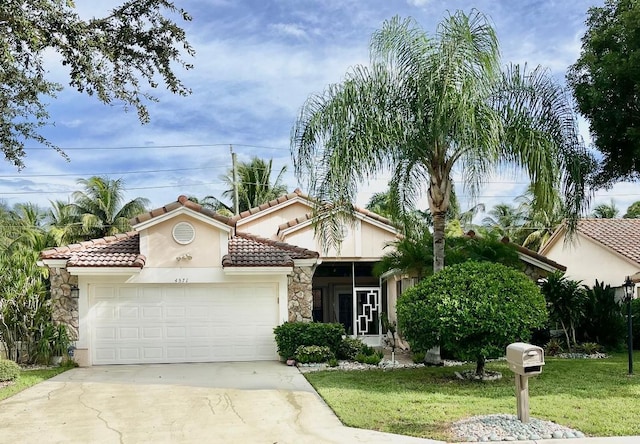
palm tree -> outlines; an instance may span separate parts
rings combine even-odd
[[[358,185],[382,172],[392,171],[391,189],[403,209],[410,208],[426,189],[430,210],[434,221],[433,244],[433,267],[436,272],[444,267],[445,215],[450,205],[454,167],[461,172],[466,190],[475,198],[483,183],[492,172],[506,165],[523,169],[530,177],[538,206],[547,206],[555,184],[562,183],[571,230],[587,203],[585,176],[592,164],[591,159],[578,136],[573,109],[565,92],[544,69],[509,66],[502,72],[497,38],[486,17],[474,10],[470,15],[458,12],[446,18],[439,26],[435,37],[431,38],[411,19],[393,18],[371,37],[371,66],[355,66],[342,83],[331,85],[323,93],[310,96],[303,106],[292,131],[292,152],[296,174],[317,200],[316,214],[329,208],[329,217],[318,218],[316,229],[320,239],[329,245],[339,243],[340,225],[351,220]]]
[[[256,207],[287,193],[287,188],[282,182],[283,176],[286,171],[286,166],[282,167],[274,182],[271,182],[272,166],[273,160],[266,161],[257,157],[253,157],[249,162],[239,162],[237,166],[238,206],[240,212]],[[223,193],[223,197],[230,199],[235,204],[234,182],[233,177],[233,171],[231,170],[221,178],[230,188]]]
[[[590,217],[601,219],[608,219],[619,218],[620,212],[613,200],[608,204],[600,204],[595,207]]]
[[[501,203],[494,206],[488,213],[490,215],[483,219],[483,226],[496,235],[502,237],[506,237],[516,243],[520,243],[520,239],[522,235],[522,226],[524,223],[524,216],[520,211],[520,209],[505,203]]]
[[[532,189],[528,189],[526,193],[520,196],[515,200],[519,202],[519,212],[524,215],[525,222],[522,227],[523,235],[526,236],[522,242],[522,246],[526,247],[538,252],[549,239],[555,231],[563,222],[566,212],[562,201],[557,193],[551,205],[546,208],[540,208],[535,202]]]
[[[123,204],[124,186],[122,179],[113,180],[106,177],[94,176],[88,179],[80,179],[76,182],[84,186],[84,191],[75,191],[72,196],[74,202],[71,205],[75,213],[80,219],[83,235],[86,239],[97,238],[124,232],[131,230],[129,222],[131,218],[146,211],[146,206],[150,203],[147,199],[139,197]]]
[[[189,196],[188,198],[189,200],[202,206],[203,208],[208,209],[224,216],[230,217],[233,216],[233,212],[231,208],[223,202],[211,195],[208,195],[201,199],[194,196]]]
[[[82,223],[79,216],[76,212],[74,206],[68,202],[60,200],[50,201],[51,205],[46,216],[49,231],[54,238],[57,245],[65,245],[74,243],[83,239],[82,228]]]

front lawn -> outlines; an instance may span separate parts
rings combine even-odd
[[[22,369],[18,378],[12,384],[5,386],[0,386],[0,401],[12,396],[21,391],[70,369],[72,367],[66,366],[62,366],[58,367],[53,367],[41,369]]]
[[[449,423],[472,416],[503,413],[516,414],[515,384],[513,374],[508,368],[505,361],[488,363],[487,370],[502,371],[503,379],[493,382],[459,381],[452,372],[473,368],[473,366],[408,369],[359,371],[326,371],[304,374],[345,425],[388,432],[450,441]],[[640,415],[640,374],[632,377],[627,376],[627,355],[620,353],[606,359],[592,360],[571,360],[548,358],[542,374],[529,379],[530,417],[549,420],[581,431],[589,436],[640,435],[640,424],[637,420]],[[636,352],[634,359],[640,368],[640,352]]]

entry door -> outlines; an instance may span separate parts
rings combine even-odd
[[[352,293],[338,292],[339,312],[339,322],[343,324],[345,328],[346,333],[349,335],[353,334],[353,304]]]
[[[379,324],[380,298],[381,292],[379,287],[355,288],[357,311],[357,320],[356,318],[357,335],[377,335],[380,331]]]

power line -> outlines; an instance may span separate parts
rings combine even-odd
[[[215,143],[211,144],[195,144],[173,145],[155,145],[133,146],[122,146],[102,147],[98,146],[94,147],[57,147],[63,151],[73,151],[96,150],[119,150],[142,149],[159,149],[182,148],[220,147],[232,145],[235,147],[239,147],[254,148],[274,150],[290,151],[290,148],[274,147],[248,144],[226,143]],[[36,150],[54,150],[49,147],[30,147],[24,149],[29,151]]]

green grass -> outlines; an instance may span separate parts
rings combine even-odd
[[[343,422],[349,426],[428,438],[446,440],[455,439],[449,433],[450,423],[470,416],[504,413],[516,414],[515,384],[513,373],[507,368],[506,361],[487,364],[487,369],[502,372],[503,379],[492,382],[459,381],[452,372],[457,370],[473,368],[473,366],[438,368],[402,369],[391,371],[374,370],[368,371],[329,371],[304,374],[307,378]],[[600,360],[569,360],[548,358],[542,374],[529,380],[530,410],[531,417],[548,420],[580,430],[589,436],[611,436],[640,435],[640,424],[637,420],[640,415],[640,367],[636,376],[627,376],[627,354],[616,354],[609,358]],[[636,352],[634,360],[640,365],[640,352]]]
[[[59,374],[72,367],[65,366],[61,366],[59,367],[55,367],[43,369],[22,369],[19,376],[13,384],[0,388],[0,401],[12,396],[21,391]]]

